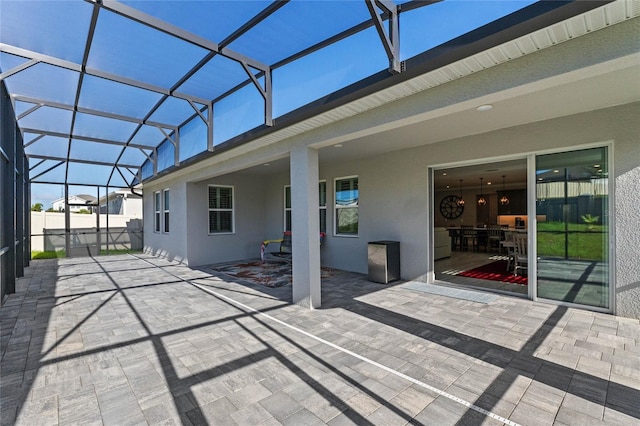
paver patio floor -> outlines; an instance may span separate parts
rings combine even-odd
[[[34,260],[17,284],[17,293],[10,296],[1,309],[1,424],[79,424],[83,425],[172,424],[248,425],[435,424],[640,424],[640,323],[636,320],[501,296],[486,304],[412,290],[400,284],[384,285],[368,282],[363,275],[341,272],[322,282],[322,308],[310,311],[290,303],[290,286],[272,289],[234,281],[228,277],[146,255],[122,255],[97,258]]]

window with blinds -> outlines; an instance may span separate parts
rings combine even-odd
[[[327,205],[326,201],[327,197],[326,192],[327,187],[326,185],[326,181],[319,181],[319,228],[321,233],[326,233],[326,211]],[[290,185],[286,185],[284,188],[284,199],[285,203],[284,208],[284,231],[291,231],[291,191]]]
[[[358,236],[359,214],[359,200],[358,177],[355,176],[340,178],[335,179],[335,222],[334,227],[335,235],[354,236]]]
[[[234,233],[234,188],[231,186],[224,186],[208,185],[208,195],[209,199],[208,203],[209,221],[209,234]]]

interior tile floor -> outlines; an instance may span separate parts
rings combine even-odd
[[[529,288],[525,285],[515,284],[503,282],[473,278],[456,275],[457,273],[479,267],[492,262],[501,256],[505,256],[498,253],[467,251],[452,251],[450,257],[441,259],[434,262],[435,275],[436,279],[444,282],[466,287],[488,290],[526,296]]]
[[[631,425],[640,423],[640,321],[502,295],[486,304],[415,291],[395,284],[383,285],[367,281],[365,275],[341,272],[322,282],[322,308],[311,311],[290,303],[291,287],[265,288],[146,255],[121,255],[98,258],[35,260],[17,284],[17,293],[8,297],[1,309],[1,424],[45,424],[120,425],[137,424],[304,425],[381,424],[521,424],[532,425],[592,424]]]
[[[609,288],[601,283],[608,281],[608,271],[604,262],[592,261],[539,258],[538,263],[538,297],[540,298],[598,307],[609,307]],[[437,280],[458,286],[473,288],[517,295],[527,296],[528,287],[523,285],[466,277],[457,274],[492,262],[502,255],[496,253],[477,251],[452,251],[450,257],[438,260],[434,262],[435,275]]]

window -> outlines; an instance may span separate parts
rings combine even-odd
[[[169,189],[165,189],[163,192],[163,204],[164,208],[163,212],[164,224],[163,232],[168,234],[169,230]]]
[[[321,233],[326,233],[326,181],[319,181],[319,229]],[[291,189],[289,184],[284,187],[285,194],[284,197],[285,203],[284,210],[285,214],[284,219],[284,231],[291,231]]]
[[[161,228],[161,224],[160,203],[160,193],[159,191],[154,193],[154,232],[160,232]]]
[[[352,177],[339,178],[335,180],[335,235],[358,236],[358,225],[359,221],[358,208],[359,199],[358,180],[357,175]]]
[[[327,205],[326,200],[326,181],[319,181],[319,208],[320,232],[326,234],[326,209]]]
[[[233,204],[234,188],[230,186],[218,186],[210,185],[208,188],[208,195],[209,199],[208,203],[209,219],[209,234],[221,234],[234,232],[234,209]]]

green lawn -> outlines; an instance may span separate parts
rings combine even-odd
[[[66,254],[64,250],[59,250],[61,251],[32,251],[31,254],[31,259],[47,259],[64,258]]]
[[[586,224],[568,224],[568,234],[564,233],[565,229],[563,223],[559,222],[546,222],[537,224],[537,252],[538,256],[559,257],[565,258],[565,235],[568,235],[568,255],[570,259],[599,260],[604,260],[607,246],[606,238],[607,226],[603,225],[594,225],[592,230],[589,231]]]
[[[48,259],[63,258],[66,256],[66,252],[63,249],[58,251],[31,251],[31,259]],[[143,251],[139,250],[122,249],[116,250],[113,249],[108,251],[106,250],[101,250],[99,255],[112,255],[134,253],[140,253]]]

